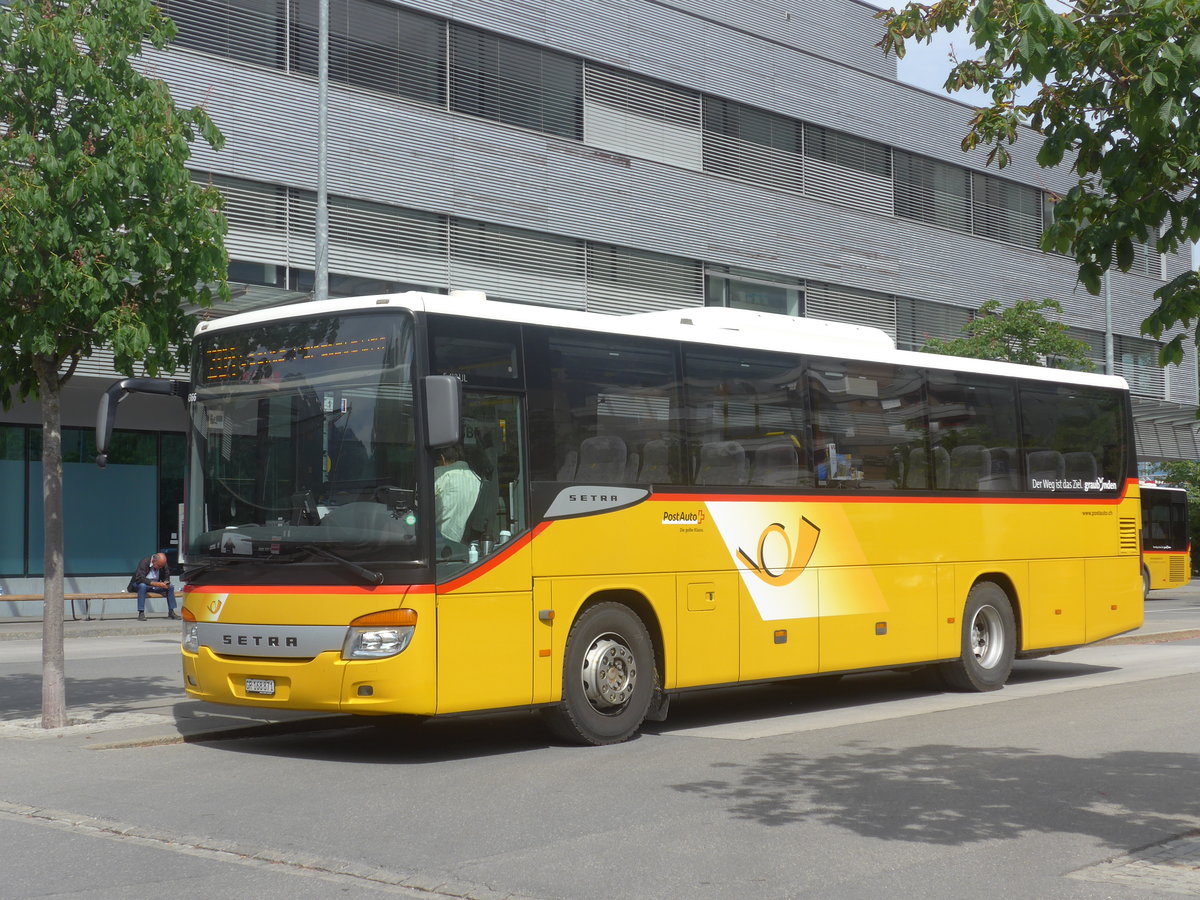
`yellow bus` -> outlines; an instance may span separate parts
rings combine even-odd
[[[899,351],[885,331],[714,307],[610,316],[492,301],[475,292],[443,295],[411,293],[317,302],[234,315],[198,325],[191,383],[133,380],[115,384],[101,404],[98,443],[103,454],[117,400],[128,390],[184,395],[190,419],[184,543],[183,678],[189,696],[214,703],[371,715],[443,716],[484,710],[535,708],[567,740],[599,745],[628,739],[646,719],[662,720],[671,696],[693,689],[885,668],[930,667],[953,689],[987,691],[1004,686],[1015,658],[1043,656],[1138,628],[1142,621],[1138,491],[1127,386],[1119,378]]]
[[[1145,591],[1175,587],[1187,584],[1191,577],[1191,551],[1188,500],[1186,489],[1143,482],[1140,486],[1142,522],[1143,576]]]

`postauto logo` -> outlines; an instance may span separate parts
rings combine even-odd
[[[699,525],[704,523],[706,515],[704,509],[701,508],[695,511],[682,511],[678,512],[664,511],[661,524],[666,525]]]

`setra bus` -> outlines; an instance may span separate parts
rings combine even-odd
[[[1191,549],[1188,498],[1186,489],[1143,482],[1140,486],[1144,592],[1188,584],[1191,576]]]
[[[183,676],[188,695],[215,703],[373,715],[439,716],[495,709],[538,708],[560,737],[593,745],[625,740],[647,719],[663,719],[672,694],[699,688],[886,668],[930,667],[954,690],[1000,689],[1016,658],[1050,654],[1134,629],[1142,623],[1138,491],[1127,386],[1121,378],[899,351],[885,331],[718,307],[610,316],[492,301],[476,292],[412,293],[274,307],[199,324],[190,383],[134,378],[113,385],[100,404],[97,440],[101,465],[117,402],[128,391],[170,392],[185,399],[190,422],[184,541]]]

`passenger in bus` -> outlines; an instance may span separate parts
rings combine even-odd
[[[480,491],[481,480],[464,459],[463,449],[458,444],[444,448],[440,451],[439,464],[435,469],[435,515],[438,531],[444,537],[455,542],[462,542],[465,528]]]

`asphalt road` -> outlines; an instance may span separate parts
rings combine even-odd
[[[704,692],[675,700],[669,719],[624,745],[580,749],[552,744],[535,716],[519,713],[378,726],[338,717],[271,722],[258,714],[197,704],[181,695],[174,629],[151,621],[148,634],[128,633],[138,623],[86,625],[94,636],[67,640],[69,705],[79,724],[55,733],[36,728],[40,649],[30,626],[0,625],[0,726],[0,898],[419,896],[497,898],[928,898],[1146,898],[1200,895],[1200,720],[1200,588],[1151,594],[1146,623],[1131,643],[1108,643],[1043,660],[1019,662],[1006,689],[984,695],[936,693],[908,674],[891,673]]]

